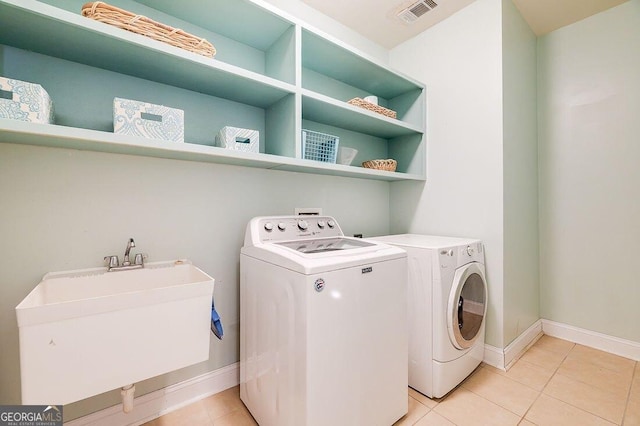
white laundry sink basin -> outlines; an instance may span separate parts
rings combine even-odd
[[[214,279],[187,261],[175,261],[148,263],[141,269],[107,272],[107,267],[46,274],[38,285],[16,308],[19,329],[22,390],[22,404],[66,404],[197,363],[209,358],[210,318]]]

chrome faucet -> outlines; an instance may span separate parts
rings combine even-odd
[[[120,264],[119,259],[117,255],[112,255],[104,257],[105,262],[107,265],[107,272],[114,271],[144,268],[144,261],[147,256],[141,253],[135,254],[134,261],[133,265],[130,261],[130,252],[131,248],[136,247],[134,239],[130,238],[128,242],[126,247],[122,264]]]
[[[135,243],[133,238],[130,238],[128,242],[126,247],[122,264],[122,266],[127,266],[131,265],[131,263],[129,259],[129,255],[131,248],[135,247]]]

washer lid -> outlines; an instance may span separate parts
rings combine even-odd
[[[252,246],[245,246],[240,249],[242,254],[294,271],[304,274],[312,274],[337,270],[395,259],[406,258],[406,252],[402,249],[384,244],[371,242],[349,237],[336,237],[332,238],[265,243]]]
[[[375,245],[374,243],[358,240],[350,239],[339,237],[333,238],[311,239],[274,243],[283,246],[301,253],[310,254],[329,252],[334,251],[351,250],[366,247],[371,247]]]

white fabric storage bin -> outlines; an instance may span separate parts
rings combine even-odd
[[[216,136],[216,145],[224,148],[248,152],[259,152],[259,132],[256,130],[247,129],[225,126],[219,132]]]
[[[315,161],[326,162],[336,164],[339,142],[339,137],[334,135],[303,129],[302,132],[302,158]]]
[[[48,94],[41,85],[3,77],[0,77],[0,118],[6,118],[29,122],[42,123],[49,124],[53,123],[54,115],[53,104]]]
[[[153,139],[157,139],[178,142],[184,142],[184,111],[182,110],[159,105],[121,98],[114,98],[114,133],[118,134],[138,136]]]

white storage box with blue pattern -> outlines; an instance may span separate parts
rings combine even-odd
[[[224,148],[247,152],[252,152],[259,153],[259,132],[255,130],[225,126],[219,132],[216,136],[216,145]]]
[[[184,111],[170,107],[121,98],[114,98],[114,133],[177,142],[184,142]]]
[[[41,85],[3,77],[0,77],[0,118],[4,118],[30,122],[49,124],[53,123],[54,117],[54,112],[52,102],[47,92]]]

